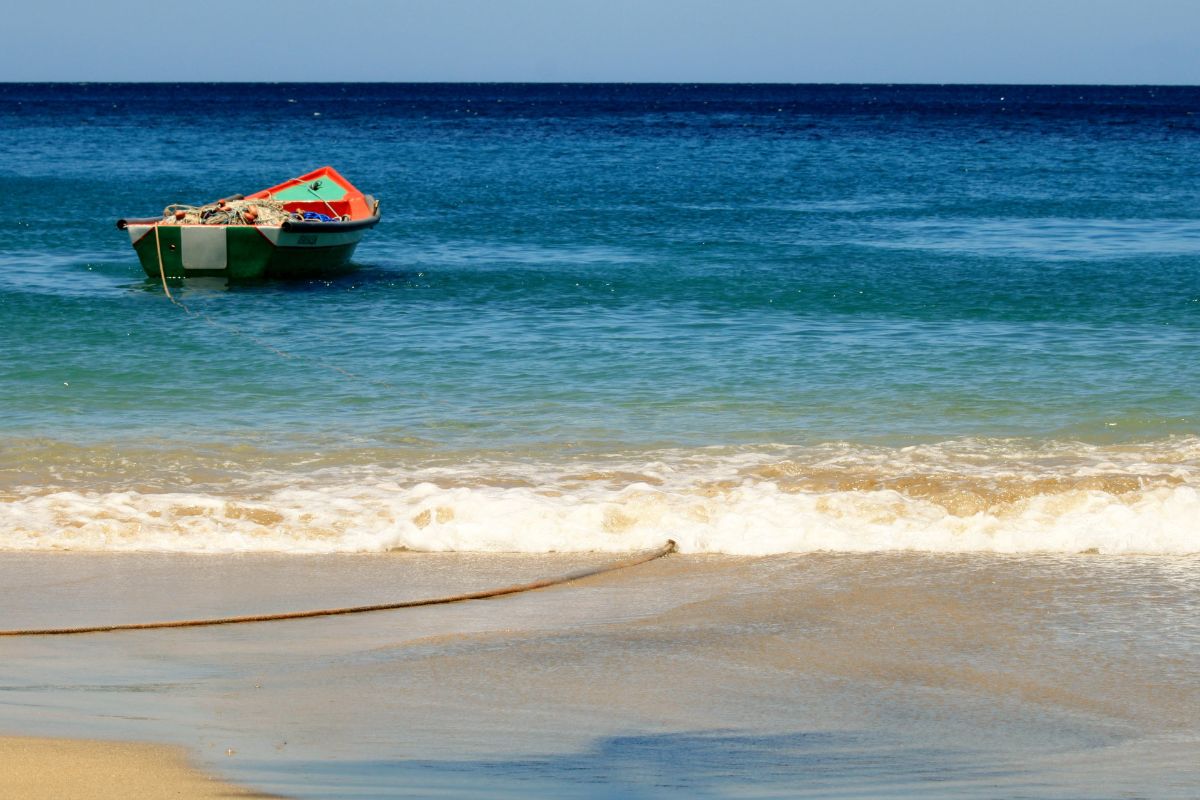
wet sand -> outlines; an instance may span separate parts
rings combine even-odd
[[[137,743],[7,737],[0,741],[0,796],[30,800],[63,800],[67,798],[88,798],[92,800],[168,800],[217,800],[221,798],[268,798],[274,796],[243,789],[210,777],[190,767],[182,750],[178,748]]]
[[[458,605],[261,625],[0,641],[0,732],[150,741],[180,746],[203,768],[241,785],[297,797],[523,797],[534,791],[561,797],[787,796],[1191,797],[1200,777],[1200,625],[1196,599],[1200,558],[892,555],[746,557],[680,556],[550,590]],[[551,576],[608,560],[602,555],[497,556],[394,554],[354,556],[206,556],[54,553],[0,554],[0,602],[6,627],[99,623],[276,611],[434,596]]]

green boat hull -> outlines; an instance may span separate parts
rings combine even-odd
[[[253,226],[224,226],[197,230],[175,225],[129,225],[134,248],[144,271],[150,278],[221,277],[236,280],[303,278],[334,274],[351,270],[350,260],[362,235],[361,231],[344,234],[289,234]]]

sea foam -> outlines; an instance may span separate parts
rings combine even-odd
[[[818,448],[764,448],[742,451],[678,451],[568,463],[495,462],[432,468],[363,465],[305,473],[255,473],[228,491],[147,491],[28,487],[0,498],[0,548],[28,550],[231,552],[365,552],[393,550],[499,552],[628,551],[674,539],[682,552],[752,555],[822,551],[864,552],[887,551],[1030,553],[1192,554],[1200,552],[1200,470],[1195,439],[1162,444],[1104,448],[1073,444],[962,442],[906,448],[829,445]]]

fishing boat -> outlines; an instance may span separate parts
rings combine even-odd
[[[147,276],[161,278],[214,276],[241,279],[304,277],[345,269],[364,233],[380,221],[379,202],[358,190],[332,167],[326,166],[253,194],[228,197],[202,206],[168,205],[161,217],[120,219],[116,227],[127,232]]]

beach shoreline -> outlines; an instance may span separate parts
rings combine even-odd
[[[92,800],[161,800],[216,800],[220,798],[276,798],[280,797],[231,784],[194,768],[182,748],[150,743],[75,739],[43,738],[0,735],[0,795],[27,800],[57,800],[86,797]]]
[[[0,639],[0,730],[40,736],[155,742],[127,763],[190,762],[225,781],[293,797],[525,797],[594,797],[597,786],[644,797],[764,792],[871,797],[883,792],[966,797],[1014,793],[1049,797],[1072,793],[1103,798],[1150,787],[1161,797],[1187,797],[1200,747],[1192,583],[1200,563],[1196,557],[819,553],[759,558],[683,554],[557,587],[497,599],[274,624]],[[0,600],[14,625],[127,622],[429,597],[528,581],[610,562],[606,554],[472,554],[206,555],[200,554],[0,553]],[[180,787],[207,785],[194,776],[163,778]]]

